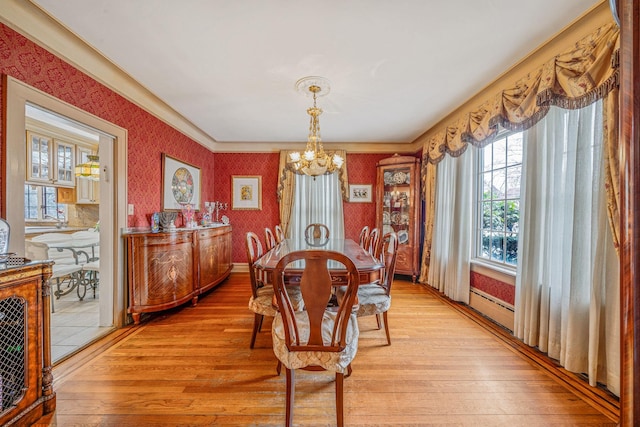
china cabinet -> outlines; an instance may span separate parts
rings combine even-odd
[[[377,165],[376,206],[376,227],[384,234],[395,230],[398,237],[398,251],[396,263],[396,273],[410,275],[414,283],[420,272],[420,249],[421,211],[420,184],[420,159],[412,156],[401,156],[396,154],[392,157],[380,160]]]

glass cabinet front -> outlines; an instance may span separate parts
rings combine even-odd
[[[383,235],[389,232],[395,231],[398,237],[398,244],[406,244],[410,241],[411,208],[411,191],[410,186],[411,175],[409,167],[386,168],[383,175],[384,183],[384,188],[382,204],[382,213]]]

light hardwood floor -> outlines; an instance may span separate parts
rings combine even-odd
[[[250,293],[247,274],[236,273],[216,289],[201,298],[197,307],[186,306],[151,316],[138,327],[122,329],[53,368],[54,388],[57,394],[57,412],[41,421],[40,425],[81,426],[281,426],[284,422],[285,375],[276,376],[276,360],[271,349],[270,321],[266,321],[253,350],[248,347],[254,315],[246,308]],[[460,426],[523,426],[580,425],[603,426],[616,425],[614,412],[585,401],[566,387],[567,380],[549,375],[549,369],[517,351],[517,346],[505,340],[500,331],[485,328],[479,316],[469,315],[428,288],[396,279],[392,292],[393,300],[389,316],[392,344],[387,347],[384,331],[376,329],[374,317],[361,318],[359,348],[353,364],[353,375],[345,380],[345,424],[351,426],[393,425],[398,426],[455,425]],[[293,424],[306,426],[335,425],[333,374],[298,371]]]

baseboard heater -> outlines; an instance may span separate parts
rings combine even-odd
[[[474,288],[470,289],[470,301],[469,306],[511,331],[513,331],[514,321],[514,310],[513,306],[490,295],[484,292]]]

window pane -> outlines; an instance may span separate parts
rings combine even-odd
[[[492,167],[492,148],[491,144],[490,144],[481,149],[481,156],[483,160],[483,166],[482,171],[491,171]]]
[[[493,163],[492,167],[495,169],[506,166],[507,139],[503,138],[494,142],[492,145],[493,147]]]
[[[491,236],[492,245],[491,248],[491,259],[500,262],[504,262],[504,252],[503,247],[504,235],[501,233],[492,233]]]
[[[481,256],[485,258],[490,258],[490,233],[486,231],[483,231],[482,233],[481,252]]]
[[[495,200],[496,199],[504,199],[506,194],[506,169],[500,169],[498,170],[494,170],[493,175],[492,190],[493,196],[491,197]]]
[[[24,219],[38,219],[38,206],[37,187],[31,185],[25,184],[25,208],[24,210],[25,214]]]
[[[522,163],[522,145],[523,133],[517,133],[509,136],[508,140],[507,153],[507,165],[513,165]]]
[[[507,168],[506,173],[506,198],[519,198],[520,194],[521,165],[513,166]]]
[[[487,200],[491,199],[491,178],[492,174],[490,171],[482,174],[483,186],[483,190],[482,198],[483,200]]]
[[[511,234],[507,234],[506,241],[506,263],[514,265],[517,265],[517,256],[518,238],[518,234],[514,233],[509,233]]]
[[[492,205],[492,210],[491,214],[492,216],[491,221],[492,229],[496,231],[504,231],[505,223],[505,201],[494,201]]]
[[[487,230],[491,228],[491,202],[483,202],[482,205],[482,228],[483,230]]]
[[[54,218],[58,218],[57,189],[54,187],[42,187],[44,193],[43,195],[44,213],[45,216],[51,216]]]
[[[519,200],[506,200],[506,206],[505,221],[506,231],[511,232],[518,232],[519,214]]]

